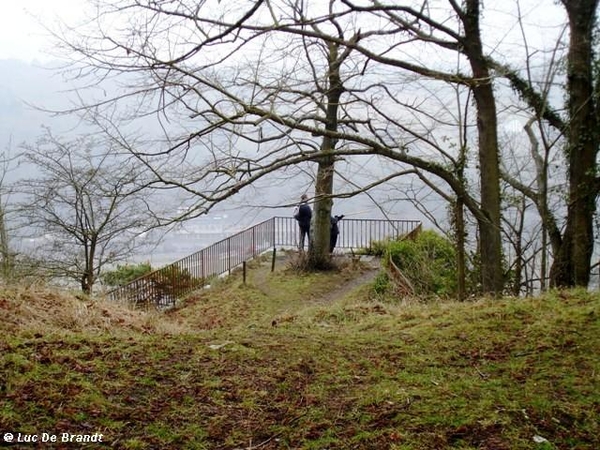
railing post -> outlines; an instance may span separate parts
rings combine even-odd
[[[228,265],[228,273],[231,274],[231,240],[229,237],[227,240],[227,247]]]
[[[205,249],[201,250],[201,267],[202,280],[204,281],[206,279],[205,270]]]

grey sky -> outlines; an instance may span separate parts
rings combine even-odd
[[[18,59],[30,62],[34,60],[46,60],[52,58],[48,51],[51,47],[51,42],[42,24],[53,27],[59,17],[70,22],[78,17],[87,1],[83,0],[19,0],[17,1],[5,1],[2,5],[2,13],[0,17],[0,59]]]
[[[34,60],[44,61],[52,58],[52,42],[43,26],[56,29],[59,22],[74,24],[83,16],[83,11],[88,5],[87,0],[12,0],[3,2],[0,18],[0,59],[14,58],[30,62]],[[525,22],[530,25],[538,26],[548,31],[565,20],[559,12],[562,9],[551,0],[520,0],[521,11],[525,16]],[[511,0],[501,7],[493,2],[484,10],[484,22],[491,26],[489,31],[496,33],[506,40],[509,33],[520,34],[515,20],[517,0]],[[541,45],[542,33],[530,37],[534,46]],[[518,46],[523,45],[519,41]]]

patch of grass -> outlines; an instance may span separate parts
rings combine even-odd
[[[11,295],[8,291],[0,303],[9,332],[0,344],[0,430],[28,433],[102,433],[110,446],[128,449],[227,449],[250,448],[273,449],[532,449],[600,449],[600,362],[596,354],[600,345],[600,294],[581,291],[552,292],[538,298],[422,303],[417,301],[379,302],[361,288],[337,298],[332,293],[361,274],[360,268],[294,276],[281,263],[273,274],[261,265],[250,270],[245,286],[237,274],[189,297],[182,307],[157,317],[144,312],[114,309],[112,305],[98,304],[77,317],[78,301],[46,292]],[[547,439],[548,443],[535,444],[535,435]]]

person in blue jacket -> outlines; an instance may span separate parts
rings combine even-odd
[[[295,212],[294,217],[297,221],[299,226],[300,232],[300,236],[299,249],[303,251],[306,238],[307,236],[310,243],[310,228],[312,216],[312,211],[310,207],[307,202],[308,198],[306,194],[301,195],[301,201]]]

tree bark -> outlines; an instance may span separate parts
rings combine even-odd
[[[466,267],[465,244],[465,240],[466,232],[465,228],[464,207],[462,199],[457,198],[454,205],[455,211],[454,218],[455,222],[456,244],[456,249],[457,273],[458,297],[461,302],[466,299]]]
[[[500,213],[500,179],[497,128],[497,115],[490,69],[483,53],[479,24],[479,0],[466,0],[466,10],[463,22],[465,27],[465,53],[469,60],[473,73],[474,82],[472,88],[478,113],[477,118],[477,124],[479,140],[478,153],[481,197],[480,201],[482,214],[477,218],[480,237],[481,261],[481,283],[483,292],[498,295],[502,293],[504,283],[502,267]]]
[[[82,275],[81,282],[81,287],[83,292],[88,295],[91,295],[95,281],[95,273],[96,269],[95,264],[95,258],[97,237],[93,236],[90,241],[86,244],[85,249],[86,257],[85,265],[85,269]]]
[[[309,263],[312,268],[317,269],[328,268],[330,259],[329,250],[330,240],[332,200],[335,158],[332,154],[336,144],[335,139],[324,135],[320,150],[321,155],[318,161],[318,169],[315,190],[315,197],[312,240],[309,249]],[[339,102],[344,89],[340,74],[340,66],[347,53],[338,57],[338,44],[329,43],[329,65],[328,82],[329,88],[326,94],[327,101],[326,114],[326,130],[336,132],[338,128],[338,118]]]
[[[590,276],[591,258],[594,244],[593,221],[596,205],[597,190],[596,173],[596,160],[598,149],[598,125],[593,73],[593,36],[598,0],[562,0],[569,18],[570,39],[568,57],[568,78],[567,82],[569,123],[566,133],[568,141],[567,150],[569,185],[567,217],[562,243],[551,268],[550,277],[551,285],[557,287],[587,286]]]
[[[312,240],[309,249],[309,262],[311,267],[315,269],[323,269],[328,267],[330,258],[329,251],[330,239],[332,200],[331,195],[333,191],[334,165],[334,158],[330,155],[325,155],[319,160],[316,184],[315,188],[316,196],[314,207]],[[331,140],[327,137],[323,139],[325,147],[325,141]]]
[[[5,215],[5,211],[0,201],[0,253],[2,258],[1,267],[1,271],[2,277],[6,280],[10,278],[12,274],[14,265],[13,255],[10,249],[8,238],[8,234],[6,226]]]

